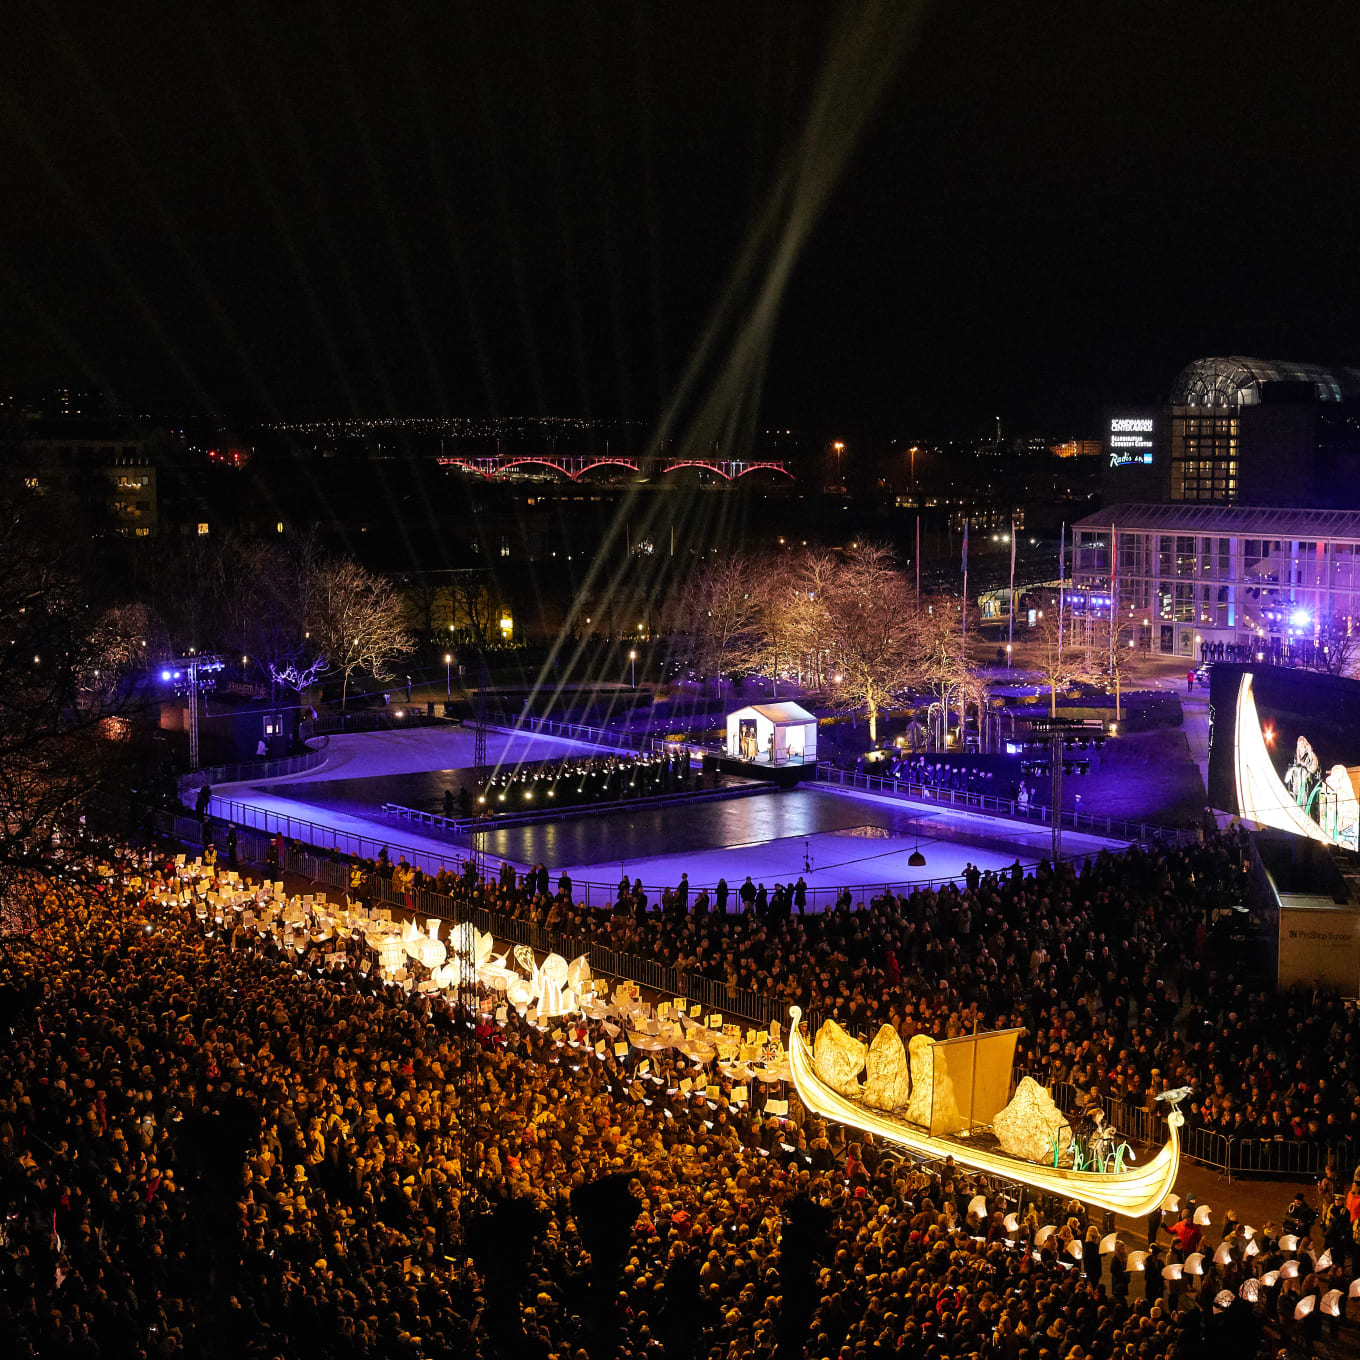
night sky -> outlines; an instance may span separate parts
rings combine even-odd
[[[760,351],[765,422],[896,434],[968,428],[1000,414],[1010,426],[1091,427],[1105,402],[1155,400],[1184,361],[1209,352],[1360,362],[1353,186],[1360,133],[1354,94],[1360,33],[1351,5],[934,4],[913,31],[902,0],[903,50],[881,102],[856,111],[857,74],[828,72],[828,51],[858,10],[819,3],[424,4],[67,5],[18,2],[7,7],[0,81],[0,391],[57,381],[106,386],[137,406],[253,417],[418,414],[559,414],[652,421],[667,405],[748,241],[761,278],[776,248],[752,234],[778,174],[792,171],[818,89],[867,122],[796,258]]]

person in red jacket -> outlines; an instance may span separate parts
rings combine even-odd
[[[1182,1252],[1188,1255],[1196,1251],[1201,1239],[1200,1229],[1193,1223],[1190,1209],[1186,1208],[1181,1211],[1178,1221],[1172,1225],[1170,1232]]]

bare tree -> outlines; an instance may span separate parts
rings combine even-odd
[[[1321,630],[1316,653],[1318,668],[1330,675],[1355,678],[1360,675],[1360,628],[1348,627],[1345,622],[1335,620]]]
[[[880,544],[864,543],[828,578],[826,608],[840,680],[836,688],[839,695],[865,707],[871,740],[877,742],[878,716],[893,694],[912,682],[919,670],[920,634],[913,593],[893,562],[890,552]]]
[[[1039,673],[1050,692],[1050,716],[1056,716],[1056,696],[1059,689],[1092,678],[1092,671],[1087,661],[1087,649],[1073,639],[1070,630],[1062,628],[1056,602],[1052,602],[1028,638],[1028,666]]]
[[[1107,634],[1108,650],[1095,669],[1108,684],[1115,698],[1115,722],[1122,722],[1122,693],[1142,671],[1144,658],[1135,645],[1134,629],[1131,625],[1129,641],[1124,642],[1119,598],[1116,593],[1111,611],[1109,630]]]
[[[485,569],[466,569],[453,572],[449,588],[453,624],[468,631],[479,652],[485,652],[489,644],[498,601],[491,573]]]
[[[947,596],[935,596],[922,601],[917,614],[920,680],[940,699],[942,726],[939,736],[941,747],[947,742],[948,714],[953,706],[958,709],[960,741],[965,730],[968,709],[971,703],[979,709],[979,726],[986,699],[986,685],[968,661],[963,615],[964,601]],[[969,623],[974,621],[970,610]],[[977,628],[970,630],[976,637]]]
[[[136,678],[143,672],[147,650],[149,614],[135,608],[94,612],[81,564],[39,495],[5,477],[0,494],[0,619],[8,645],[0,649],[0,901],[6,904],[4,931],[13,931],[17,919],[32,920],[28,912],[10,912],[13,903],[50,899],[79,867],[68,853],[87,815],[95,818],[105,808],[127,809],[130,774],[126,762]]]
[[[790,588],[783,596],[783,606],[787,612],[785,618],[791,649],[798,659],[798,668],[806,683],[815,688],[823,688],[829,679],[834,643],[830,606],[835,594],[835,584],[843,565],[841,559],[831,552],[813,551],[797,555],[788,567],[781,558],[769,567],[776,580],[789,583]]]
[[[437,619],[444,611],[440,605],[447,605],[451,613],[451,604],[449,587],[441,584],[426,571],[400,578],[399,588],[407,613],[408,624],[427,643],[433,639]]]
[[[760,589],[765,573],[757,559],[737,551],[698,567],[688,581],[682,595],[681,613],[690,638],[690,662],[702,675],[718,677],[743,673],[756,664],[761,652],[761,622]]]
[[[365,670],[377,681],[391,678],[388,662],[412,651],[412,642],[403,625],[404,611],[390,581],[369,571],[351,559],[334,559],[321,563],[315,574],[311,601],[313,616],[310,630],[318,653],[327,657],[328,673],[342,676],[342,710],[346,704],[350,680],[357,670]]]

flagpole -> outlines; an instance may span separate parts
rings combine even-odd
[[[965,516],[963,536],[962,567],[963,601],[962,615],[963,661],[965,668],[967,663],[966,652],[967,599],[968,593],[968,544],[969,520]]]
[[[1065,522],[1063,520],[1060,531],[1058,619],[1058,655],[1061,659],[1063,642],[1064,587],[1065,579]]]
[[[916,601],[918,608],[920,601],[920,581],[921,577],[920,546],[920,518],[919,513],[916,517],[915,539]]]
[[[1112,526],[1110,550],[1110,620],[1109,665],[1112,681],[1114,673],[1117,623],[1117,589],[1116,580],[1117,558],[1117,528]]]
[[[1011,539],[1010,570],[1009,605],[1008,648],[1013,642],[1013,627],[1015,611],[1015,590],[1014,583],[1016,552],[1016,530],[1014,514],[1012,514],[1010,531]]]

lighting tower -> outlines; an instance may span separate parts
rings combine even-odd
[[[1051,793],[1050,817],[1052,838],[1052,859],[1056,865],[1061,855],[1061,829],[1064,749],[1066,732],[1080,725],[1078,720],[1060,717],[1035,718],[1030,725],[1031,732],[1047,736],[1049,741],[1050,759]]]
[[[172,684],[175,693],[186,693],[189,700],[189,768],[196,771],[200,763],[199,728],[199,691],[214,682],[203,679],[222,670],[225,664],[221,655],[213,653],[200,654],[193,653],[176,658],[161,670],[161,680]]]

